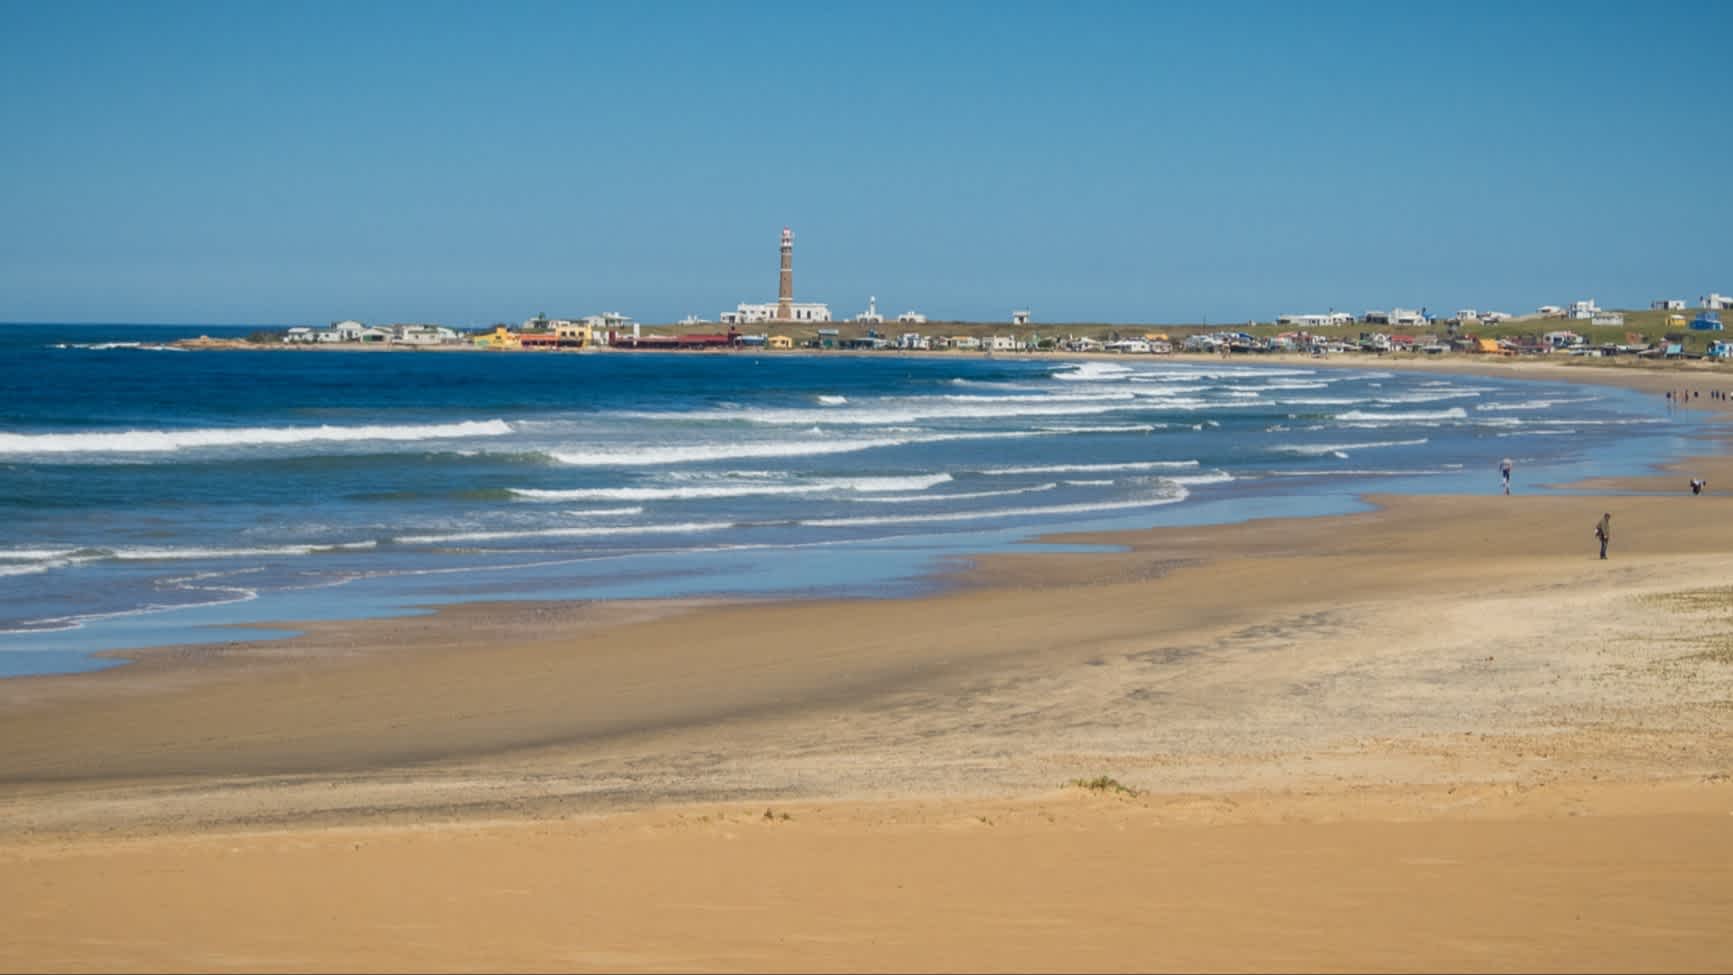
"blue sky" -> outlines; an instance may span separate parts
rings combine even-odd
[[[1455,3],[1088,4],[366,3],[0,3],[0,320],[242,322],[434,320],[459,324],[616,310],[658,322],[774,298],[778,231],[796,228],[796,295],[850,316],[876,294],[882,311],[994,320],[1027,306],[1039,321],[1230,321],[1293,312],[1404,306],[1521,310],[1591,296],[1610,308],[1733,289],[1733,76],[1723,49],[1733,33],[1733,4]]]

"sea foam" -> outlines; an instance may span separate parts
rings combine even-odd
[[[952,480],[951,474],[942,474],[901,477],[890,476],[828,479],[794,484],[769,482],[697,484],[661,487],[630,487],[562,489],[511,489],[511,493],[526,500],[541,501],[603,500],[636,501],[684,500],[845,492],[869,493],[923,490]]]
[[[42,434],[0,433],[0,454],[142,453],[176,451],[195,448],[273,446],[319,442],[408,441],[503,436],[513,432],[511,426],[501,419],[444,424],[289,427],[211,428],[180,430],[143,430]]]
[[[871,516],[804,520],[801,525],[824,527],[848,527],[924,523],[1070,514],[1081,514],[1152,507],[1178,503],[1190,496],[1183,486],[1173,483],[1169,491],[1159,496],[1125,501],[1090,503],[1079,503],[1038,507],[979,510],[974,509],[954,512],[893,516]]]

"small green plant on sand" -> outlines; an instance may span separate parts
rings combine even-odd
[[[1123,795],[1130,797],[1134,797],[1138,794],[1136,790],[1121,783],[1110,776],[1102,775],[1091,779],[1074,779],[1068,784],[1073,787],[1099,793]]]

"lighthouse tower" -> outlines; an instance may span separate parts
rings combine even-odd
[[[782,321],[793,320],[792,231],[786,227],[782,231],[780,243],[780,280],[776,319]]]

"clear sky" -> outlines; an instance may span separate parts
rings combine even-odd
[[[1229,321],[1277,314],[1396,306],[1521,311],[1589,296],[1612,308],[1733,289],[1733,4],[1597,3],[773,3],[60,3],[0,1],[0,320],[321,323],[343,317],[472,323],[617,310],[654,323],[775,298],[778,231],[796,229],[796,298],[827,301],[844,318],[878,295],[881,312],[992,320],[1027,306],[1038,321]]]

